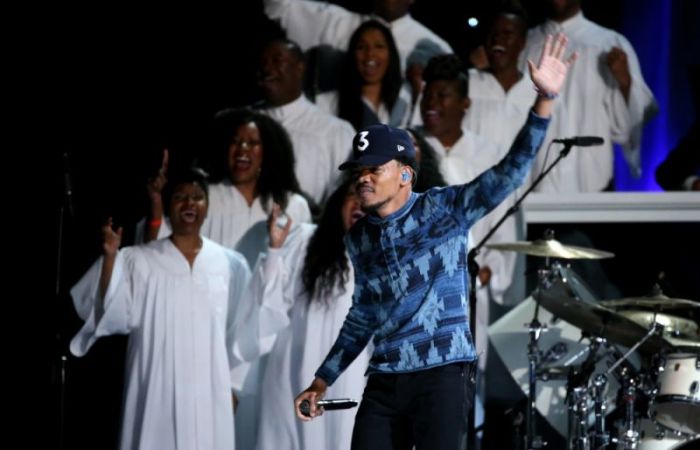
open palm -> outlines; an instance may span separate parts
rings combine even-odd
[[[537,67],[532,61],[528,60],[528,64],[532,81],[540,92],[552,95],[558,94],[566,78],[567,73],[570,66],[575,60],[577,56],[575,52],[566,60],[563,59],[566,49],[568,40],[566,36],[562,34],[558,34],[555,38],[548,34]]]

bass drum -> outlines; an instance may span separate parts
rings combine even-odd
[[[640,420],[639,431],[639,441],[635,450],[669,450],[676,449],[678,445],[683,444],[687,437],[675,432],[668,430],[649,419],[644,418]],[[624,449],[624,446],[620,442],[617,449]]]
[[[672,447],[672,450],[695,450],[699,448],[700,448],[700,437],[696,437],[689,440],[683,442],[674,447]]]
[[[686,353],[672,353],[665,356],[659,366],[658,387],[658,393],[654,398],[650,407],[651,418],[668,428],[692,435],[700,433],[700,360],[698,354]]]

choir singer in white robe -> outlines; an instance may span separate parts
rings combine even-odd
[[[537,94],[533,83],[527,74],[519,70],[518,64],[519,56],[525,46],[527,31],[527,22],[522,12],[513,8],[504,10],[497,14],[491,23],[485,41],[485,52],[489,68],[482,70],[473,68],[469,70],[469,92],[470,106],[467,110],[462,123],[464,128],[503,148],[509,148],[526,119]]]
[[[614,164],[613,143],[621,144],[625,159],[633,175],[638,176],[641,169],[641,136],[644,123],[655,114],[658,108],[652,93],[643,78],[637,56],[629,41],[622,35],[588,20],[583,15],[580,0],[549,0],[550,18],[543,24],[530,30],[521,60],[521,70],[526,71],[526,61],[537,57],[543,48],[547,34],[563,33],[568,37],[570,50],[578,53],[577,61],[572,67],[562,90],[542,149],[546,149],[552,139],[579,136],[599,136],[605,140],[604,146],[587,149],[575,149],[554,168],[535,189],[540,192],[596,192],[613,189]],[[531,173],[534,178],[557,156],[559,148],[553,147],[547,162],[547,151],[540,151]]]
[[[75,308],[85,324],[71,341],[70,350],[75,356],[84,356],[99,337],[114,334],[129,334],[120,449],[124,450],[183,449],[234,450],[233,385],[237,382],[231,377],[234,312],[246,288],[250,273],[243,256],[200,236],[200,231],[208,206],[205,176],[200,170],[191,169],[171,179],[173,190],[169,209],[173,233],[166,238],[119,250],[122,230],[113,231],[111,221],[103,229],[103,255],[71,290]]]
[[[201,231],[204,236],[226,247],[235,249],[245,256],[250,267],[255,264],[259,252],[265,248],[264,235],[264,225],[273,202],[280,204],[287,215],[297,222],[311,222],[311,214],[308,203],[303,196],[294,170],[296,163],[291,140],[282,126],[268,117],[246,108],[225,109],[217,113],[211,127],[211,173],[216,182],[209,185],[209,209]],[[166,237],[171,231],[169,219],[163,217],[161,192],[167,181],[168,154],[166,149],[160,172],[147,184],[151,208],[145,240]],[[263,233],[256,233],[257,228],[261,228]],[[255,229],[256,224],[262,225]]]
[[[402,68],[406,69],[414,65],[424,66],[433,55],[452,53],[452,49],[448,43],[422,24],[411,17],[409,9],[414,0],[373,0],[373,14],[367,15],[357,13],[325,1],[291,0],[264,0],[264,11],[270,19],[276,20],[287,33],[289,38],[299,43],[303,50],[322,44],[326,44],[341,50],[347,49],[351,34],[362,23],[371,19],[381,20],[390,28],[398,47]]]
[[[242,359],[255,359],[266,347],[265,341],[274,340],[261,381],[262,385],[259,426],[256,450],[290,449],[299,450],[349,450],[356,409],[329,412],[320,420],[310,423],[303,423],[297,420],[291,407],[296,392],[303,388],[334,343],[352,303],[354,279],[352,266],[346,256],[343,237],[352,224],[364,215],[360,209],[351,184],[346,181],[330,197],[318,226],[303,224],[281,228],[276,225],[279,211],[273,210],[269,224],[271,248],[256,270],[251,281],[252,296],[247,301],[256,300],[241,317],[245,319],[235,333],[243,339],[236,345]],[[327,398],[360,398],[366,382],[364,374],[367,368],[371,351],[366,349],[328,390]]]

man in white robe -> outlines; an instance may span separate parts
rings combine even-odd
[[[515,10],[498,14],[491,25],[485,41],[485,51],[489,64],[486,70],[469,69],[469,92],[470,106],[466,112],[462,125],[468,130],[503,148],[508,148],[525,122],[531,106],[537,94],[531,79],[518,69],[519,56],[525,46],[527,31],[527,24],[523,16],[516,14]]]
[[[613,143],[621,144],[626,161],[632,173],[638,175],[641,168],[640,147],[643,124],[658,110],[652,93],[643,79],[636,53],[626,38],[613,30],[607,29],[586,19],[581,11],[580,0],[550,0],[551,17],[543,24],[530,30],[520,66],[525,70],[527,59],[535,60],[541,51],[547,34],[563,32],[569,39],[570,52],[578,52],[578,57],[570,72],[555,108],[553,119],[543,146],[545,150],[552,139],[580,136],[598,136],[606,140],[602,147],[576,148],[555,167],[536,189],[542,192],[598,192],[611,188],[614,174]],[[535,176],[545,167],[546,150],[541,151],[530,175]],[[553,145],[549,158],[550,163],[561,147]]]
[[[286,130],[291,138],[297,163],[295,170],[302,191],[307,194],[320,206],[334,188],[339,176],[337,168],[349,155],[355,131],[349,123],[323,111],[303,96],[302,90],[304,70],[303,54],[294,42],[283,40],[276,40],[269,43],[262,52],[259,71],[259,83],[266,101],[258,107],[260,112],[278,121]]]
[[[121,229],[114,233],[110,223],[103,228],[104,254],[71,290],[76,311],[86,322],[70,343],[70,351],[77,356],[83,356],[100,337],[112,334],[129,334],[120,449],[126,450],[141,449],[234,449],[232,388],[237,382],[231,375],[233,356],[233,327],[236,307],[241,300],[251,273],[242,256],[200,236],[199,229],[206,211],[205,193],[182,190],[178,187],[174,196],[180,194],[184,199],[173,200],[170,212],[174,220],[174,234],[169,238],[119,250]],[[195,244],[192,249],[182,242]]]

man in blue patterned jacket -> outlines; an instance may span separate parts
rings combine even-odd
[[[469,324],[467,254],[467,239],[469,228],[522,184],[546,132],[553,101],[562,85],[575,54],[565,61],[566,36],[548,37],[537,67],[530,61],[530,74],[539,93],[529,116],[507,155],[496,165],[467,184],[432,189],[423,194],[412,193],[412,183],[415,178],[415,151],[406,131],[383,125],[371,126],[359,132],[353,140],[353,158],[339,167],[352,170],[359,202],[368,215],[356,223],[346,237],[346,246],[355,270],[355,288],[353,304],[337,339],[309,388],[298,396],[295,402],[298,418],[308,421],[324,412],[315,403],[373,337],[375,349],[368,369],[369,379],[356,418],[352,441],[352,449],[466,449],[467,417],[474,387],[472,375],[477,357]],[[304,399],[310,403],[310,416],[304,416],[299,409]]]

